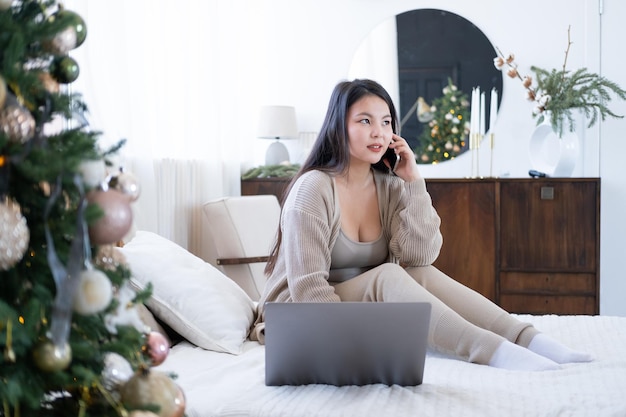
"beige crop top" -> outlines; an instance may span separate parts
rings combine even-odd
[[[384,238],[382,232],[376,241],[369,242],[358,242],[351,239],[340,230],[339,235],[333,248],[331,255],[331,268],[329,272],[329,282],[341,282],[352,278],[368,270],[385,262],[388,255],[388,243]]]

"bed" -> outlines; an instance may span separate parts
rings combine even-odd
[[[164,238],[150,232],[137,232],[136,236],[119,251],[133,272],[132,282],[138,289],[153,284],[153,294],[146,304],[156,318],[174,331],[179,341],[172,346],[166,361],[157,368],[174,374],[186,397],[186,414],[190,417],[233,416],[249,417],[256,416],[287,417],[450,416],[626,416],[626,317],[600,316],[518,316],[569,346],[591,353],[594,357],[594,362],[564,365],[561,370],[542,372],[508,371],[469,363],[432,352],[427,355],[423,385],[413,387],[376,385],[338,387],[321,385],[269,387],[264,385],[264,346],[247,339],[249,327],[254,318],[255,302],[242,288],[215,267]]]

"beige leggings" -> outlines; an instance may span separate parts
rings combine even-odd
[[[386,263],[346,281],[333,284],[336,292],[343,301],[429,302],[432,306],[429,334],[429,346],[436,350],[462,358],[471,362],[487,364],[497,348],[505,339],[526,347],[538,332],[531,324],[519,321],[504,310],[480,294],[456,281],[432,266],[404,268],[396,264]]]

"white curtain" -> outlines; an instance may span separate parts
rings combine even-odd
[[[256,93],[249,85],[251,39],[249,35],[254,26],[253,11],[245,8],[247,2],[234,2],[219,0],[189,0],[171,3],[160,0],[120,0],[96,1],[72,0],[64,5],[82,16],[87,26],[87,38],[84,44],[71,53],[80,65],[80,76],[72,86],[73,90],[82,93],[89,108],[88,119],[93,130],[102,131],[101,143],[105,148],[121,139],[128,140],[115,162],[137,177],[143,193],[135,204],[135,229],[152,231],[172,240],[195,253],[201,253],[202,238],[200,234],[201,204],[213,198],[238,194],[243,150],[250,147],[245,141],[254,135],[254,126],[247,122],[257,107]],[[249,101],[237,102],[236,97],[250,97]]]
[[[203,253],[205,238],[202,233],[203,224],[202,219],[202,203],[217,197],[215,193],[216,188],[211,185],[211,179],[219,176],[218,167],[200,160],[184,159],[147,159],[133,158],[125,161],[124,166],[131,172],[141,179],[141,197],[134,205],[134,229],[152,231],[170,239],[189,249],[192,253],[199,254]]]

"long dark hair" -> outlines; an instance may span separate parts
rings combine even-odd
[[[348,111],[353,104],[362,98],[369,95],[378,96],[386,102],[389,108],[392,120],[391,125],[394,133],[399,133],[399,125],[396,110],[390,95],[380,84],[375,81],[367,79],[356,79],[352,81],[342,81],[335,86],[331,95],[325,118],[319,133],[309,155],[289,184],[284,193],[281,200],[281,208],[295,181],[303,174],[312,170],[318,170],[336,174],[346,173],[350,162],[349,140],[346,123]],[[265,272],[268,276],[273,272],[282,241],[282,232],[279,225],[276,240],[265,268]],[[375,169],[384,172],[390,172],[389,168],[381,160],[371,166]]]

